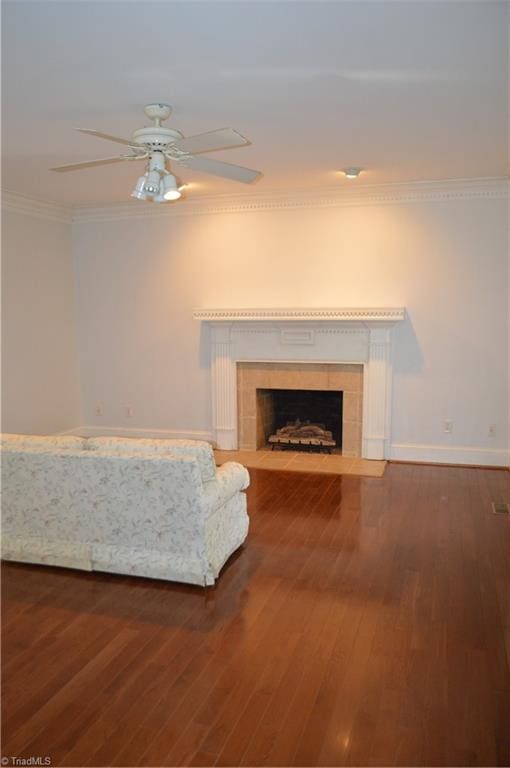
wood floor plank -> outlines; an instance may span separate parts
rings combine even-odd
[[[502,471],[449,467],[390,464],[382,478],[252,470],[249,493],[250,534],[245,545],[227,564],[216,586],[210,589],[126,577],[8,563],[2,564],[2,754],[19,757],[50,756],[53,766],[366,765],[509,765],[510,753],[510,517],[492,514],[491,501],[510,501],[510,474]]]

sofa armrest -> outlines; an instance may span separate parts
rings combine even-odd
[[[243,465],[236,462],[226,462],[216,470],[216,479],[203,484],[203,492],[208,514],[211,514],[224,504],[237,493],[242,491],[249,487],[250,479],[248,471]]]
[[[217,481],[226,489],[231,487],[233,488],[232,493],[229,494],[228,497],[232,496],[236,491],[241,491],[247,489],[250,483],[250,478],[249,473],[246,467],[239,463],[230,461],[217,468],[216,475]]]

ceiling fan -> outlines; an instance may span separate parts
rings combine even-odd
[[[146,115],[154,124],[149,127],[144,127],[134,131],[130,140],[118,137],[91,129],[76,129],[80,132],[128,146],[132,153],[89,161],[67,164],[49,169],[60,173],[129,160],[148,160],[145,174],[138,179],[131,196],[141,200],[151,200],[155,202],[165,202],[179,199],[184,185],[167,167],[167,162],[180,164],[185,167],[243,183],[251,183],[261,176],[261,172],[209,158],[195,156],[202,153],[244,146],[251,143],[233,128],[224,128],[188,137],[184,137],[179,131],[162,126],[161,122],[167,119],[172,111],[171,105],[156,103],[145,106],[144,111]]]

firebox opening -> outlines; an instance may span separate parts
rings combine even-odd
[[[257,448],[268,447],[282,449],[320,451],[338,451],[342,446],[342,419],[343,391],[268,389],[257,389]]]

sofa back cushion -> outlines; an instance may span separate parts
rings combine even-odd
[[[26,449],[34,449],[83,450],[87,441],[83,438],[78,436],[64,435],[54,435],[42,436],[4,433],[0,436],[2,448],[19,450]]]
[[[51,535],[68,542],[79,541],[84,537],[75,497],[79,492],[75,479],[76,462],[87,454],[82,450],[74,451],[68,448],[62,450],[40,445],[27,447],[10,445],[3,451],[1,468],[2,482],[2,536],[35,537],[45,540],[48,530]],[[63,457],[67,459],[64,464]]]
[[[202,547],[200,533],[205,525],[205,511],[201,478],[196,458],[134,451],[130,456],[120,452],[12,449],[5,452],[2,458],[3,494],[3,536],[20,539],[38,537],[47,540],[139,548],[177,550],[188,542],[191,547]]]
[[[84,446],[89,450],[106,450],[110,452],[129,453],[137,452],[138,453],[171,454],[182,456],[190,456],[196,458],[199,466],[202,482],[207,482],[216,478],[216,468],[212,448],[209,443],[203,441],[172,439],[159,439],[116,437],[105,436],[89,438]]]

